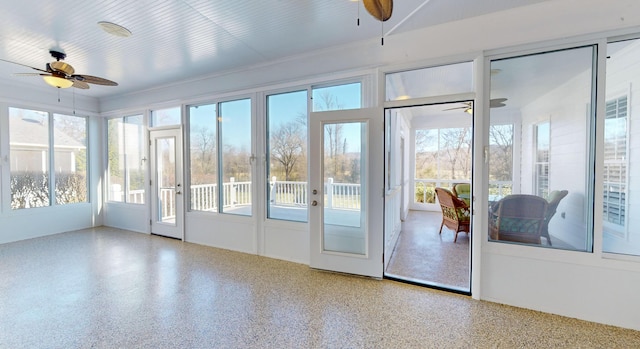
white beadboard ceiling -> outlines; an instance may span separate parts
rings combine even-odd
[[[382,28],[388,34],[385,40],[393,40],[393,35],[407,31],[541,2],[545,0],[395,0],[393,15],[382,27],[365,10],[361,2],[346,0],[95,0],[88,1],[68,0],[45,1],[39,0],[21,0],[0,2],[0,58],[30,66],[44,69],[47,62],[51,62],[50,49],[60,50],[67,54],[66,62],[72,65],[77,73],[103,77],[120,83],[117,87],[92,85],[89,90],[75,90],[79,94],[95,97],[116,95],[248,66],[358,41],[380,38]],[[19,79],[21,83],[45,84],[38,76],[23,77],[13,76],[12,73],[36,72],[26,67],[0,61],[0,75],[5,79]],[[106,34],[96,23],[100,21],[109,21],[126,27],[134,34],[130,37],[124,38]],[[360,26],[355,25],[359,16]]]

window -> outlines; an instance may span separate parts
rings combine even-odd
[[[20,209],[49,206],[53,203],[60,205],[87,201],[87,125],[85,117],[70,116],[39,111],[15,108],[9,108],[10,148],[10,165],[11,209]]]
[[[500,198],[513,193],[512,192],[514,137],[514,124],[496,124],[489,127],[489,141],[490,147],[489,156],[489,196],[491,201],[496,201],[496,198]]]
[[[143,115],[135,115],[119,118],[107,119],[108,157],[108,201],[145,204],[145,148],[145,130]]]
[[[357,109],[362,107],[361,89],[361,83],[353,83],[322,87],[312,87],[313,112],[338,110]]]
[[[189,140],[189,159],[190,211],[197,211],[221,212],[231,214],[252,216],[252,162],[254,158],[252,153],[251,110],[251,99],[242,99],[212,104],[193,106],[188,106]]]
[[[55,174],[55,201],[57,205],[81,202],[87,202],[87,120],[83,117],[54,114],[53,119],[54,168]]]
[[[240,100],[224,102],[219,105],[220,110],[219,119],[220,126],[221,162],[221,177],[223,185],[221,195],[222,207],[221,212],[248,216],[252,215],[252,181],[251,177],[252,161],[251,105],[251,99]]]
[[[217,120],[216,104],[208,104],[210,105],[190,106],[188,110],[189,114],[189,161],[190,171],[189,171],[191,191],[190,192],[190,211],[217,211],[219,194],[218,187]]]
[[[640,118],[638,114],[640,99],[633,97],[639,95],[640,81],[640,39],[635,39],[608,43],[607,48],[606,98],[603,135],[604,146],[603,157],[599,160],[602,164],[603,211],[603,252],[640,256],[640,235],[634,227],[640,226],[640,193],[639,189],[640,165],[630,159],[637,159],[640,148]]]
[[[535,195],[545,198],[548,198],[549,192],[549,170],[550,134],[550,127],[549,122],[543,122],[534,126],[535,131],[534,176],[534,191]]]
[[[435,187],[446,187],[450,188],[456,183],[462,182],[469,183],[471,179],[471,151],[472,147],[471,127],[454,127],[450,128],[419,129],[415,131],[415,203],[435,203]],[[469,117],[466,123],[470,124],[471,120]]]
[[[267,137],[268,164],[267,173],[269,184],[267,195],[268,205],[268,218],[307,222],[307,216],[307,119],[308,99],[306,90],[271,95],[267,96],[267,120],[268,124]]]
[[[150,124],[151,127],[169,126],[181,124],[181,107],[172,107],[174,108],[160,109],[151,111]]]
[[[604,130],[605,134],[604,141],[603,192],[603,217],[604,221],[624,228],[626,217],[625,213],[626,207],[626,190],[628,161],[627,152],[627,96],[606,102],[606,110]]]
[[[496,242],[524,244],[579,251],[592,251],[593,242],[592,233],[593,224],[592,211],[586,201],[593,197],[594,151],[591,135],[595,126],[594,108],[595,92],[594,45],[577,48],[491,60],[490,99],[506,98],[503,103],[506,107],[490,106],[489,134],[490,144],[488,150],[489,160],[489,239]],[[492,193],[491,177],[499,173],[502,181],[510,173],[512,185],[511,192]]]
[[[50,202],[49,172],[50,162],[49,116],[46,112],[14,108],[9,108],[10,148],[10,166],[11,208],[16,209],[49,206]]]
[[[394,73],[386,74],[386,101],[401,100],[412,98],[426,97],[474,92],[473,79],[473,62],[462,63],[432,67],[427,68]]]

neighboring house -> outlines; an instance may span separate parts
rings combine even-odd
[[[37,112],[25,110],[19,110],[18,115],[12,115],[10,122],[10,154],[11,172],[47,172],[49,167],[48,161],[49,143],[49,129],[46,121],[46,117]],[[86,150],[86,146],[81,142],[73,138],[60,129],[54,129],[55,173],[75,173],[78,169],[78,154]]]

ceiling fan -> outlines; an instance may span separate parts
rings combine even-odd
[[[443,111],[462,109],[467,113],[471,114],[473,113],[472,102],[464,102],[462,106],[452,108],[444,109]],[[505,102],[507,101],[507,98],[496,98],[490,100],[490,108],[497,108],[506,106]]]
[[[13,75],[30,76],[41,76],[46,83],[57,88],[67,88],[72,87],[82,89],[89,89],[91,84],[110,86],[118,86],[116,82],[103,78],[89,75],[79,74],[75,74],[74,68],[70,65],[62,61],[66,58],[66,54],[55,50],[50,50],[49,53],[57,60],[46,64],[45,69],[36,68],[23,64],[2,59],[0,61],[11,63],[27,67],[40,72],[41,73],[17,73]]]

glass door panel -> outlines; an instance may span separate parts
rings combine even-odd
[[[310,266],[314,268],[381,278],[383,270],[383,199],[382,194],[383,184],[383,111],[379,108],[366,109],[342,110],[310,113],[309,122],[309,177],[310,203],[309,216],[310,238]]]
[[[166,130],[150,131],[151,149],[151,170],[152,198],[151,233],[181,239],[183,238],[183,211],[182,160],[181,129],[170,129]]]
[[[362,184],[366,182],[366,172],[361,170],[366,168],[365,160],[362,156],[362,145],[367,135],[367,124],[363,122],[349,122],[345,123],[328,123],[324,125],[323,147],[324,155],[322,160],[325,185],[323,205],[324,216],[323,225],[323,250],[327,251],[348,253],[362,255],[366,255],[366,231],[364,221],[366,206],[362,200]]]
[[[156,170],[155,174],[157,185],[157,193],[156,197],[158,210],[157,217],[157,222],[168,224],[175,226],[176,222],[175,217],[176,216],[175,209],[176,182],[175,180],[176,170],[175,157],[176,151],[175,138],[171,137],[156,138],[155,146],[156,148]]]

